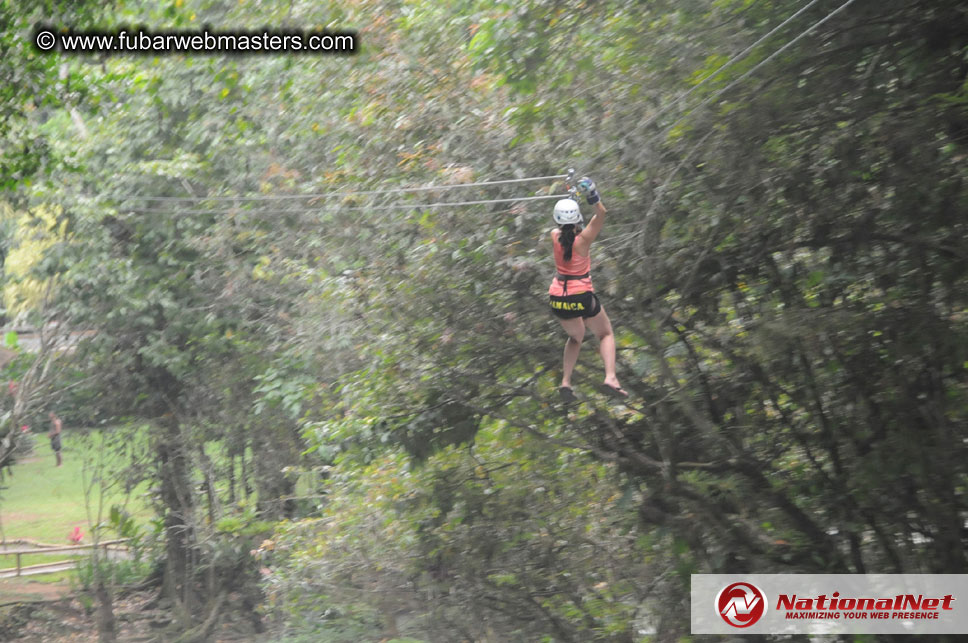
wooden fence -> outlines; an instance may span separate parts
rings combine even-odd
[[[77,560],[65,560],[22,566],[22,556],[27,555],[59,553],[64,552],[74,552],[79,555],[96,547],[104,549],[106,554],[114,553],[123,557],[127,557],[127,548],[120,546],[129,539],[116,539],[95,544],[75,545],[49,545],[27,541],[17,541],[6,543],[0,543],[0,556],[16,556],[16,567],[0,569],[0,578],[18,577],[24,575],[32,575],[66,570],[77,566]],[[29,547],[14,549],[6,548],[10,545],[29,545]]]

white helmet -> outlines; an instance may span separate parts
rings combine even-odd
[[[558,225],[579,224],[583,222],[583,218],[580,212],[579,206],[577,202],[571,199],[562,199],[555,204],[553,216],[554,220]]]

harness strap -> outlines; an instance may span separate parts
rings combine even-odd
[[[556,273],[557,279],[562,282],[563,290],[563,295],[567,295],[568,289],[568,281],[575,280],[581,280],[590,277],[590,272],[587,272],[581,275],[565,275],[561,273]]]

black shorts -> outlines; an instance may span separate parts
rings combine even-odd
[[[553,314],[562,319],[570,319],[579,317],[588,318],[596,316],[601,310],[601,304],[594,292],[583,292],[577,294],[562,296],[550,296],[550,304]]]
[[[54,434],[50,439],[52,448],[55,452],[60,451],[62,447],[61,443],[61,439],[59,434]]]

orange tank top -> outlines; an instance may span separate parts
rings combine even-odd
[[[573,249],[570,261],[565,261],[563,248],[559,242],[557,231],[552,231],[553,250],[557,273],[549,289],[549,295],[558,296],[571,295],[586,292],[594,292],[590,276],[582,279],[560,280],[557,274],[568,275],[581,275],[590,272],[590,256],[581,256]],[[576,241],[580,234],[576,236]]]

